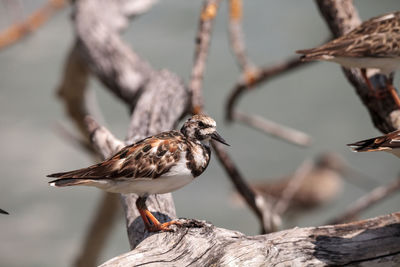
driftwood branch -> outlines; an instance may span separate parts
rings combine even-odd
[[[359,69],[347,69],[343,68],[345,74],[350,83],[353,85],[356,92],[368,110],[374,125],[377,128],[384,133],[387,133],[396,130],[400,128],[400,112],[393,98],[390,94],[386,94],[381,97],[378,97],[368,93],[368,87],[363,78]],[[346,33],[361,23],[361,21],[352,0],[315,0],[321,13],[334,36],[337,37]],[[381,90],[385,90],[385,76],[378,74],[372,75],[370,71],[368,75],[375,87]]]
[[[178,229],[173,233],[161,233],[150,237],[143,241],[135,250],[114,258],[101,265],[102,267],[115,266],[141,266],[145,265],[158,266],[304,266],[368,266],[372,265],[387,266],[399,266],[400,260],[400,213],[393,214],[348,224],[329,226],[302,228],[296,228],[265,235],[255,236],[246,236],[239,232],[218,228],[208,223],[189,220],[180,220],[187,225]]]

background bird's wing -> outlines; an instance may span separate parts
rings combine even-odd
[[[400,12],[396,12],[392,14],[388,14],[373,18],[364,22],[358,27],[351,31],[347,34],[316,48],[296,51],[297,53],[304,54],[303,60],[310,60],[323,59],[324,56],[347,57],[379,57],[400,56],[400,48],[399,44],[400,38]],[[391,27],[391,30],[387,27],[389,23]]]
[[[85,168],[72,171],[48,175],[48,177],[55,177],[60,179],[64,178],[91,179],[110,179],[122,177],[145,178],[157,178],[166,172],[179,161],[181,154],[184,148],[181,142],[184,138],[178,131],[171,131],[162,133],[152,137],[147,138],[124,148],[110,158],[98,164]]]

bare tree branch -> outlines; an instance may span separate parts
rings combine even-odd
[[[13,44],[37,30],[41,26],[55,14],[59,10],[66,6],[66,0],[48,0],[43,6],[28,16],[25,20],[12,25],[4,31],[0,33],[0,49],[4,48]]]
[[[283,190],[280,198],[276,203],[273,208],[274,213],[279,214],[281,215],[285,213],[293,197],[301,186],[304,180],[310,172],[314,166],[312,165],[314,165],[311,160],[307,159],[303,163],[296,171],[284,190]]]
[[[367,194],[363,196],[356,201],[351,205],[340,215],[336,216],[336,218],[329,221],[328,224],[335,224],[344,223],[357,218],[360,213],[369,208],[388,197],[392,194],[398,192],[400,189],[400,177],[385,185],[376,188]]]
[[[266,119],[259,116],[247,114],[237,110],[233,111],[233,119],[238,122],[240,122],[244,124],[259,130],[267,134],[278,138],[288,142],[294,144],[301,146],[309,146],[311,142],[311,137],[305,133],[301,132],[301,131],[284,126],[272,121]]]
[[[216,156],[223,166],[227,174],[228,174],[236,189],[240,194],[254,213],[255,213],[258,218],[260,222],[261,228],[260,232],[263,234],[271,232],[276,231],[281,221],[279,215],[272,213],[272,207],[271,203],[265,201],[265,199],[260,195],[255,193],[251,188],[243,177],[239,170],[236,166],[231,158],[224,148],[220,144],[216,142],[212,142],[212,145],[216,153]]]
[[[251,73],[254,71],[251,71],[255,68],[254,65],[248,57],[246,51],[242,27],[243,7],[242,0],[229,0],[230,15],[229,18],[229,30],[230,44],[233,51],[236,56],[239,65],[242,71],[247,77],[246,81],[249,81],[246,83],[251,83],[252,77]]]
[[[237,102],[239,98],[244,92],[249,91],[254,87],[261,83],[266,82],[273,78],[277,77],[289,71],[296,69],[297,67],[304,66],[305,62],[301,62],[298,57],[294,57],[286,60],[281,63],[271,66],[261,68],[256,71],[251,83],[248,83],[247,79],[242,79],[236,84],[228,97],[226,108],[226,119],[229,121],[233,120],[233,112]]]
[[[211,33],[214,19],[217,13],[218,7],[221,0],[205,0],[203,6],[200,16],[199,27],[196,38],[196,44],[194,66],[193,64],[189,86],[192,96],[191,105],[192,103],[192,113],[195,114],[201,113],[204,105],[203,95],[201,91],[202,87],[204,73],[206,61],[208,54],[208,50],[211,38]]]
[[[177,229],[175,233],[161,233],[150,237],[145,240],[134,250],[112,259],[101,265],[102,267],[121,266],[141,266],[145,265],[160,266],[301,266],[399,266],[400,260],[400,213],[394,213],[389,215],[352,223],[339,225],[290,229],[266,235],[252,236],[246,236],[239,232],[218,228],[208,223],[194,221],[182,220],[188,226]]]

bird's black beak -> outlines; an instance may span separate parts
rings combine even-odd
[[[9,213],[1,209],[0,208],[0,213],[3,214],[7,214],[8,216]]]
[[[225,145],[230,146],[217,132],[214,132],[211,136],[211,138]]]

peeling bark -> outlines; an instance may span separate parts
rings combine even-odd
[[[135,250],[114,258],[101,265],[102,267],[121,266],[141,266],[145,265],[154,266],[288,266],[348,266],[368,266],[372,265],[387,266],[398,266],[400,262],[400,212],[389,215],[352,223],[339,225],[302,228],[296,228],[265,235],[253,236],[247,236],[239,232],[218,228],[209,223],[190,220],[179,220],[187,224],[182,227],[178,227],[174,233],[160,233],[151,235],[140,244]]]

